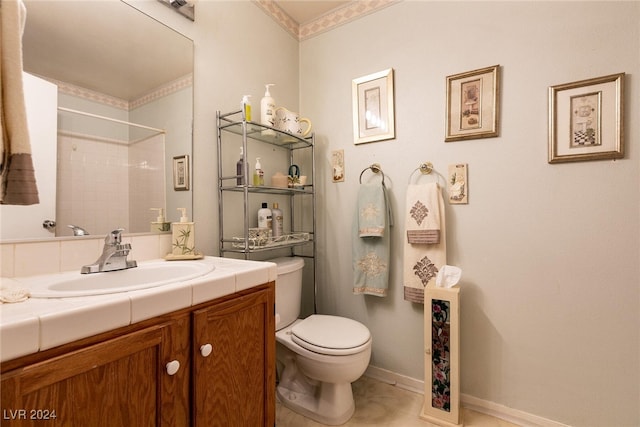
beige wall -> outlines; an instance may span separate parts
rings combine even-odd
[[[361,170],[373,162],[380,162],[391,188],[396,218],[404,218],[404,196],[410,173],[423,161],[430,161],[444,175],[450,163],[469,163],[469,205],[446,206],[448,262],[462,267],[462,393],[569,425],[639,426],[640,342],[640,266],[640,169],[638,165],[639,115],[637,75],[640,71],[640,2],[427,2],[405,1],[301,43],[301,109],[313,119],[318,138],[320,261],[320,310],[361,320],[371,329],[374,343],[372,365],[422,380],[422,308],[402,299],[402,219],[393,233],[391,292],[386,299],[351,295],[350,220]],[[625,126],[627,154],[623,160],[551,165],[547,163],[547,91],[549,86],[621,72],[627,73]],[[501,102],[501,132],[499,138],[444,143],[445,76],[500,63],[503,74]],[[351,79],[389,68],[395,68],[397,139],[356,146],[352,144]],[[333,184],[328,170],[333,149],[345,150],[346,182]]]

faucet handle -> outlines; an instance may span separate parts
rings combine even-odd
[[[124,230],[123,228],[119,228],[117,229],[112,231],[106,236],[105,240],[105,244],[113,245],[122,243],[121,242],[121,234]]]

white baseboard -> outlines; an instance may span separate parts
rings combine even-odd
[[[523,427],[570,427],[570,426],[529,413],[511,408],[466,394],[462,393],[460,397],[461,405],[465,408],[501,419]],[[424,381],[416,379],[389,371],[384,369],[369,365],[364,375],[381,381],[420,394],[424,395]]]

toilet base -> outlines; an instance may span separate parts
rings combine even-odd
[[[320,383],[316,386],[311,386],[310,389],[303,391],[294,391],[281,384],[277,387],[276,392],[278,400],[286,407],[306,417],[325,425],[341,425],[347,422],[353,415],[355,408],[351,385],[350,383],[342,384]]]

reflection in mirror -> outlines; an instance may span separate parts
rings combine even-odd
[[[193,84],[193,42],[187,38],[122,1],[113,0],[94,2],[24,0],[28,12],[23,40],[24,71],[57,86],[57,178],[54,186],[46,191],[55,191],[55,218],[37,218],[26,221],[25,210],[20,210],[22,235],[7,237],[13,239],[43,236],[29,233],[31,227],[42,233],[43,220],[56,220],[55,236],[69,236],[73,234],[70,224],[81,227],[93,235],[104,234],[120,226],[130,233],[149,232],[151,222],[156,220],[157,213],[150,208],[166,208],[168,222],[175,221],[178,214],[177,208],[186,207],[192,215],[192,191],[174,191],[172,183],[172,158],[181,155],[192,155]],[[39,192],[46,183],[38,182]],[[32,151],[38,149],[32,138]],[[54,159],[45,157],[45,162],[52,163]]]

